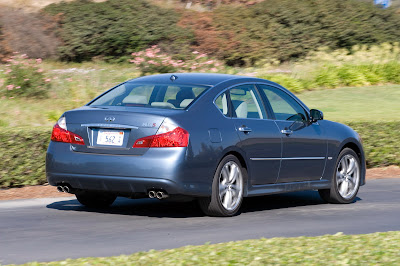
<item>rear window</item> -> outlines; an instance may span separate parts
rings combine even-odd
[[[157,108],[176,109],[185,109],[210,87],[205,86],[181,84],[183,85],[175,84],[171,85],[155,84],[146,84],[124,83],[103,95],[88,105],[93,106],[124,106]]]

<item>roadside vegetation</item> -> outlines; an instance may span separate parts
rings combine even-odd
[[[386,232],[361,235],[345,235],[341,234],[312,237],[277,238],[241,241],[216,244],[208,244],[200,246],[188,246],[171,250],[141,252],[130,255],[124,255],[113,257],[70,259],[64,261],[44,263],[29,263],[24,265],[31,266],[47,265],[51,266],[64,265],[278,265],[287,264],[292,265],[296,264],[309,265],[396,265],[400,263],[400,232]]]

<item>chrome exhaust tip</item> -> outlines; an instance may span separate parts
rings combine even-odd
[[[64,192],[64,188],[61,186],[57,186],[57,191],[60,192]]]
[[[156,192],[154,191],[149,191],[148,195],[150,199],[151,198],[155,198],[156,196]]]
[[[62,187],[64,192],[69,193],[70,192],[70,188],[68,186],[64,186]]]
[[[160,200],[168,197],[168,194],[164,192],[160,191],[159,190],[156,194],[157,199],[159,199]]]

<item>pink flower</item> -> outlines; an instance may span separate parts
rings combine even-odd
[[[199,54],[199,52],[198,51],[194,51],[191,53],[195,54]]]
[[[39,73],[43,72],[43,69],[38,69],[37,72],[39,72]]]
[[[217,72],[218,70],[218,69],[214,67],[215,68],[211,68],[212,73],[213,72]]]
[[[15,86],[11,84],[6,86],[7,90],[12,90],[14,87]]]
[[[24,79],[24,81],[29,81],[31,79]]]
[[[45,82],[50,82],[51,80],[52,79],[49,78],[45,79]]]
[[[21,87],[21,86],[17,86],[16,89],[22,88]]]
[[[41,58],[37,58],[39,59],[36,59],[36,61],[38,64],[42,63],[42,59]]]

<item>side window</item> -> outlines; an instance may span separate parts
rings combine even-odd
[[[250,118],[267,119],[267,115],[264,108],[261,103],[262,102],[258,93],[254,85],[243,85],[236,87],[229,90],[232,105],[233,113],[239,118]]]
[[[219,108],[222,113],[226,116],[228,115],[228,110],[227,97],[226,93],[224,93],[220,95],[215,101],[216,106]]]
[[[294,100],[291,96],[279,89],[272,87],[264,85],[260,85],[260,87],[266,96],[271,106],[277,120],[301,121],[307,121],[307,115],[305,111],[298,102]]]

